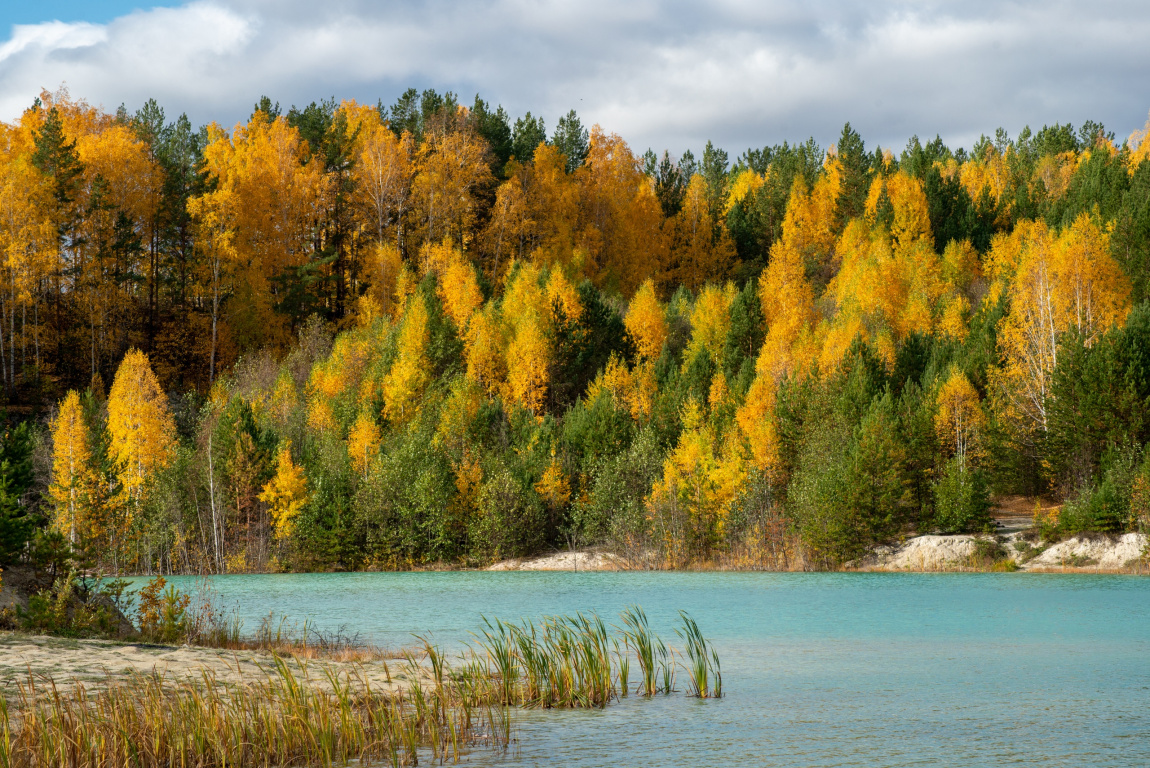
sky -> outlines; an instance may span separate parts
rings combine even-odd
[[[708,139],[731,152],[813,136],[823,147],[833,143],[848,120],[868,143],[900,150],[912,134],[928,139],[938,133],[951,147],[966,146],[1001,126],[1014,136],[1023,126],[1099,120],[1121,140],[1146,122],[1150,99],[1150,5],[1143,0],[890,0],[715,0],[707,4],[660,0],[417,0],[196,0],[155,5],[147,0],[0,1],[0,120],[14,121],[39,92],[66,85],[72,95],[112,110],[122,103],[131,111],[155,97],[171,118],[185,111],[196,125],[215,120],[228,127],[246,119],[261,94],[286,106],[331,97],[389,104],[408,87],[452,90],[467,104],[478,94],[516,117],[531,109],[552,130],[558,117],[574,107],[584,122],[618,133],[636,150],[699,151]]]

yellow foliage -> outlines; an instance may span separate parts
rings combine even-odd
[[[378,246],[383,246],[386,236],[393,230],[398,230],[399,222],[407,208],[413,170],[412,159],[414,144],[411,134],[405,132],[400,138],[381,120],[377,109],[345,101],[340,109],[348,117],[348,135],[355,136],[354,154],[355,162],[352,167],[355,194],[352,201]]]
[[[457,498],[456,503],[466,512],[472,512],[478,508],[478,498],[483,482],[483,471],[479,461],[465,449],[459,462],[454,464],[455,476],[455,485],[457,492]]]
[[[586,393],[586,400],[593,403],[601,394],[607,393],[619,407],[628,403],[632,387],[632,380],[631,373],[624,362],[612,352],[605,367],[588,386]]]
[[[273,523],[276,536],[282,539],[290,536],[294,528],[295,520],[307,500],[307,480],[302,468],[295,465],[292,460],[290,442],[280,447],[277,457],[276,473],[264,487],[258,498],[267,504]]]
[[[961,241],[952,240],[945,245],[941,261],[941,277],[950,285],[960,290],[967,290],[973,282],[982,276],[981,260],[978,253],[968,238]]]
[[[356,300],[355,319],[356,326],[360,328],[370,328],[379,317],[383,316],[383,310],[381,304],[377,301],[375,297],[369,293],[361,296]]]
[[[409,299],[400,330],[397,345],[397,357],[383,382],[384,412],[388,419],[394,422],[404,422],[419,410],[417,401],[430,379],[430,362],[427,351],[430,340],[427,309],[421,297],[417,293]]]
[[[298,395],[294,380],[289,372],[284,371],[277,379],[272,395],[269,408],[270,415],[280,423],[286,422],[290,414],[298,405]]]
[[[948,377],[938,393],[938,407],[934,421],[937,433],[943,445],[955,451],[961,466],[965,467],[967,456],[978,454],[979,441],[985,422],[978,394],[967,378],[956,366],[952,366]]]
[[[772,376],[759,374],[753,382],[742,405],[736,413],[736,422],[749,451],[754,466],[770,478],[775,476],[778,465],[778,439],[775,423],[776,383]]]
[[[79,536],[96,532],[88,530],[91,521],[86,516],[88,497],[95,481],[83,412],[78,394],[70,389],[60,404],[58,412],[51,424],[53,455],[52,483],[49,488],[49,495],[55,507],[53,522],[55,529],[66,536],[70,542],[75,543]]]
[[[415,237],[426,242],[439,241],[448,236],[466,248],[478,207],[474,192],[488,184],[492,179],[485,142],[467,126],[457,130],[430,130],[415,153],[415,173],[410,190],[412,223]]]
[[[656,531],[672,559],[680,562],[687,559],[695,552],[707,550],[721,541],[731,507],[746,479],[746,470],[738,451],[731,444],[720,444],[705,420],[698,404],[691,398],[684,407],[682,415],[683,430],[676,446],[664,462],[663,477],[654,484],[648,501]]]
[[[475,382],[465,378],[454,381],[449,395],[442,407],[435,437],[436,444],[460,451],[465,450],[464,446],[482,403],[482,393]]]
[[[927,200],[920,179],[900,171],[893,174],[877,176],[871,184],[866,203],[866,216],[873,222],[877,214],[880,201],[885,195],[891,207],[890,234],[896,248],[908,248],[920,240],[927,240],[933,249],[933,240]]]
[[[371,282],[371,295],[382,309],[393,317],[399,313],[406,300],[406,293],[401,293],[399,283],[401,273],[404,267],[399,249],[392,243],[378,244],[371,250],[371,256],[367,259],[368,275]]]
[[[694,290],[710,279],[722,279],[734,257],[734,246],[725,227],[716,227],[710,209],[706,181],[696,173],[691,179],[684,193],[681,210],[668,223],[672,238],[670,268],[665,276],[667,281],[685,286]]]
[[[726,377],[722,371],[718,371],[713,377],[708,392],[708,407],[713,411],[722,407],[728,403],[730,395]]]
[[[755,173],[752,169],[746,168],[741,171],[731,183],[723,213],[725,217],[737,205],[743,202],[746,198],[755,194],[766,183],[766,176]]]
[[[658,391],[658,385],[655,370],[655,364],[653,360],[648,360],[637,364],[632,372],[629,402],[632,418],[638,421],[648,418],[651,414]]]
[[[1131,149],[1128,168],[1132,175],[1140,163],[1150,158],[1150,122],[1150,116],[1148,116],[1147,122],[1141,130],[1134,131],[1129,138],[1128,144]]]
[[[931,334],[945,305],[945,298],[953,292],[942,278],[942,265],[932,246],[930,234],[914,233],[912,227],[903,230],[901,241],[891,241],[885,232],[871,229],[864,221],[856,220],[848,224],[839,242],[838,251],[842,260],[841,268],[828,285],[827,296],[835,301],[837,312],[829,331],[838,352],[830,354],[825,349],[823,359],[833,365],[857,335],[873,343],[887,362],[892,364],[895,346],[912,333]]]
[[[1005,155],[992,146],[986,150],[983,157],[970,159],[957,168],[960,182],[973,201],[978,201],[984,190],[988,191],[991,199],[997,206],[1007,190],[1010,178],[1009,159],[1010,149]]]
[[[395,310],[394,314],[397,319],[406,307],[410,298],[416,291],[419,281],[406,264],[402,264],[400,268],[395,282],[394,303]]]
[[[523,316],[507,349],[507,378],[506,391],[508,399],[519,404],[537,415],[542,413],[550,378],[551,350],[547,341],[543,320],[533,313]]]
[[[446,311],[460,330],[464,330],[473,313],[484,304],[475,269],[459,252],[453,252],[452,256],[443,267],[439,277],[438,293]]]
[[[490,393],[494,394],[499,390],[506,377],[507,366],[504,352],[506,345],[506,337],[502,323],[493,304],[489,305],[473,315],[464,337],[465,347],[464,351],[467,363],[467,378],[480,384]]]
[[[209,142],[203,153],[204,168],[211,183],[209,191],[188,201],[188,210],[200,224],[213,232],[212,250],[219,253],[238,282],[237,292],[245,296],[241,312],[230,318],[235,330],[251,344],[287,342],[283,318],[272,309],[276,299],[271,278],[305,263],[314,249],[315,226],[331,192],[330,179],[325,175],[322,156],[312,153],[307,143],[283,116],[273,119],[258,110],[246,125],[236,125],[231,138],[218,125],[209,126]]]
[[[809,191],[802,176],[795,176],[784,217],[781,242],[783,247],[792,250],[798,254],[805,268],[815,272],[822,272],[831,263],[836,239],[837,201],[841,193],[842,166],[838,158],[828,153],[822,174]]]
[[[771,260],[759,281],[759,297],[768,330],[757,364],[758,375],[770,376],[775,382],[794,371],[803,371],[811,365],[809,336],[816,320],[812,287],[806,277],[801,256],[797,250],[782,243],[778,243],[771,249]]]
[[[723,287],[712,285],[705,286],[697,298],[691,314],[692,336],[684,357],[684,366],[689,365],[690,360],[704,350],[709,353],[713,361],[721,364],[725,344],[730,327],[730,308],[737,294],[737,290],[733,283],[729,282]]]
[[[1032,186],[1036,187],[1040,184],[1046,195],[1053,200],[1061,199],[1067,193],[1072,177],[1077,169],[1082,156],[1073,151],[1067,151],[1056,155],[1045,155],[1037,161],[1033,176]]]
[[[374,419],[365,411],[361,411],[348,434],[348,453],[354,470],[362,474],[366,473],[372,459],[378,452],[381,442],[381,432]]]
[[[514,327],[530,318],[536,318],[541,321],[550,316],[550,304],[547,293],[541,285],[542,277],[542,268],[536,263],[520,264],[518,269],[512,269],[505,281],[505,289],[502,302],[504,318]]]
[[[649,277],[641,286],[631,301],[624,321],[626,329],[632,340],[640,357],[647,360],[656,360],[660,355],[668,333],[665,318],[665,313],[655,293],[653,282]]]
[[[579,245],[586,250],[585,273],[598,284],[615,286],[624,296],[630,296],[647,277],[658,274],[665,264],[667,247],[661,207],[650,182],[626,143],[617,134],[607,134],[596,124],[590,132],[588,154],[584,165],[575,173],[582,190],[585,215]]]
[[[132,348],[125,356],[116,374],[108,399],[108,429],[110,437],[110,454],[116,463],[121,492],[131,501],[138,503],[144,486],[152,473],[165,467],[172,458],[176,447],[175,425],[167,405],[167,400],[152,370],[146,354]]]
[[[938,331],[944,336],[961,342],[965,340],[969,333],[970,302],[964,296],[958,295],[953,297],[947,302],[937,325]]]
[[[331,432],[337,430],[339,425],[327,400],[315,394],[308,402],[307,421],[308,427],[318,432]]]
[[[571,497],[570,483],[556,459],[552,458],[539,481],[535,484],[535,489],[539,496],[550,509],[561,509],[567,505]]]
[[[577,289],[559,268],[553,268],[547,286],[547,297],[552,306],[558,306],[569,321],[576,321],[582,316],[582,306]]]
[[[1123,322],[1130,309],[1130,283],[1110,254],[1109,237],[1085,213],[1056,238],[1042,222],[1021,223],[1009,237],[996,238],[992,247],[991,262],[998,280],[1009,280],[1010,311],[1000,325],[999,344],[1005,360],[999,381],[1008,396],[1010,414],[1032,428],[1046,429],[1046,411],[1050,380],[1057,363],[1060,335],[1074,329],[1088,346],[1112,326]]]

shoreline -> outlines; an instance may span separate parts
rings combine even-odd
[[[433,563],[405,570],[323,571],[301,571],[292,573],[514,572],[581,572],[666,571],[697,572],[935,572],[939,573],[968,572],[1073,573],[1150,575],[1150,538],[1143,534],[1081,534],[1051,544],[1027,541],[1024,531],[1015,530],[1007,533],[989,534],[925,535],[910,537],[898,544],[879,546],[865,556],[838,569],[779,569],[710,563],[698,563],[675,569],[654,567],[648,557],[636,560],[598,548],[588,548],[506,559],[482,566],[463,566],[444,563]],[[163,574],[178,576],[222,576],[287,575],[282,573],[245,572],[226,574]],[[156,574],[128,574],[113,578],[153,578]]]
[[[215,685],[227,687],[265,681],[275,673],[276,659],[286,664],[292,673],[320,688],[331,689],[329,672],[337,679],[354,678],[368,683],[372,689],[386,695],[402,693],[409,687],[407,665],[398,652],[390,667],[384,659],[349,662],[323,658],[305,659],[292,655],[249,650],[220,649],[201,646],[153,644],[128,640],[79,639],[0,630],[0,697],[13,701],[18,695],[18,686],[32,678],[51,681],[62,690],[69,690],[78,682],[91,692],[110,683],[126,681],[138,675],[158,675],[173,683],[188,681],[200,683],[209,678]]]

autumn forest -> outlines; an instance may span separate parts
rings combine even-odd
[[[194,128],[185,116],[171,121],[156,103],[109,113],[63,91],[41,94],[13,124],[0,123],[0,387],[8,421],[0,450],[0,565],[32,547],[71,549],[91,567],[108,572],[214,573],[470,566],[557,549],[600,546],[654,567],[835,568],[908,534],[990,531],[991,497],[1013,494],[1047,500],[1034,521],[1046,535],[1150,530],[1150,147],[1145,130],[1120,139],[1093,122],[986,136],[966,150],[912,137],[903,149],[868,146],[848,123],[833,146],[785,142],[731,155],[709,143],[696,154],[634,150],[619,136],[568,113],[551,129],[530,113],[517,119],[481,100],[410,89],[392,105],[326,101],[288,110],[262,97],[244,124]]]

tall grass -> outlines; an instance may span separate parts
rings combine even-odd
[[[650,631],[647,618],[642,608],[637,606],[631,606],[620,615],[625,627],[623,633],[626,646],[635,653],[640,667],[641,683],[639,690],[646,696],[653,696],[659,693],[669,694],[673,689],[675,667],[673,654],[662,641]]]
[[[396,766],[416,764],[420,750],[428,750],[437,760],[457,760],[467,747],[482,744],[504,749],[510,741],[510,719],[499,707],[485,706],[458,686],[432,676],[426,687],[418,676],[409,691],[396,693],[375,692],[364,675],[340,675],[325,668],[325,686],[309,678],[306,665],[299,676],[278,657],[266,678],[227,688],[205,671],[201,680],[181,680],[138,674],[91,691],[78,681],[69,691],[31,677],[20,684],[14,714],[0,701],[0,765],[4,768],[63,768],[195,766],[202,768],[260,766],[341,766],[354,759],[384,761]]]
[[[621,612],[622,625],[613,636],[600,618],[579,613],[574,616],[546,617],[537,624],[528,620],[518,624],[485,620],[486,627],[476,639],[476,646],[465,656],[468,665],[483,668],[481,677],[492,684],[495,698],[504,704],[547,708],[562,707],[604,707],[613,700],[628,694],[631,658],[637,659],[640,677],[636,692],[646,696],[672,693],[675,689],[677,652],[651,631],[646,614],[636,605]],[[682,612],[684,627],[676,632],[686,640],[685,658],[693,695],[716,698],[722,696],[722,679],[717,651],[706,641],[696,623]]]
[[[485,619],[485,627],[451,664],[439,648],[422,638],[422,648],[405,652],[398,661],[403,682],[396,690],[374,690],[362,663],[323,667],[321,677],[312,676],[306,657],[294,656],[294,665],[275,653],[263,677],[227,686],[206,669],[198,680],[138,674],[90,687],[75,681],[69,689],[31,675],[20,685],[12,708],[0,696],[0,768],[104,768],[109,766],[227,768],[343,765],[352,760],[384,761],[396,766],[415,764],[421,755],[453,761],[478,744],[505,750],[511,741],[511,707],[602,708],[628,693],[631,657],[637,658],[641,678],[636,691],[648,697],[674,691],[676,653],[651,632],[645,613],[637,605],[621,613],[622,627],[609,628],[597,615],[581,614],[514,623]],[[718,656],[689,617],[682,612],[686,664],[693,696],[720,697],[723,691]],[[288,641],[284,623],[267,620],[251,643],[271,649],[299,646]],[[381,656],[382,663],[390,683],[392,673]]]
[[[677,629],[675,633],[685,640],[687,661],[684,666],[688,674],[691,695],[701,698],[720,698],[722,694],[722,677],[718,653],[705,639],[694,620],[684,612],[680,610],[680,616],[684,624],[683,629]]]

